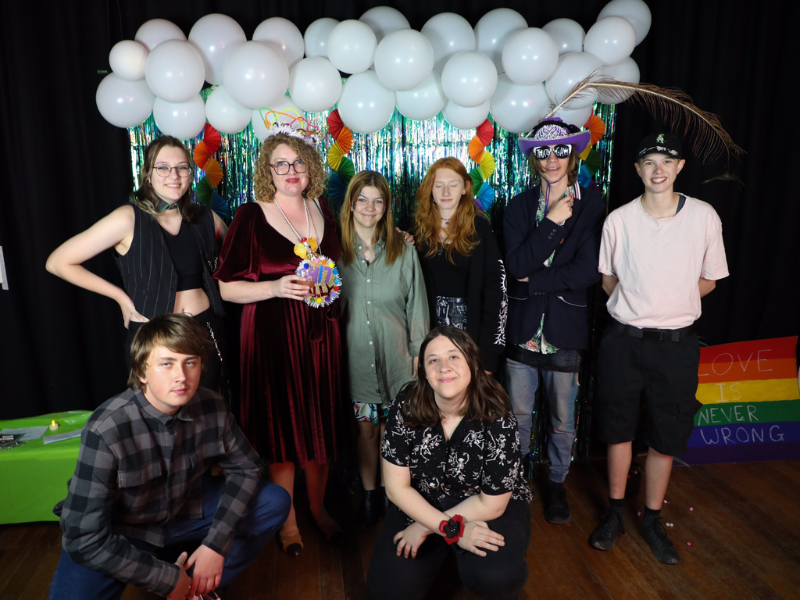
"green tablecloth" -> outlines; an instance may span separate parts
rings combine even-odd
[[[67,482],[74,473],[80,445],[80,437],[44,445],[44,440],[49,436],[81,429],[92,413],[88,411],[70,411],[16,420],[0,421],[0,429],[31,427],[49,425],[53,419],[60,425],[57,431],[47,430],[43,437],[36,440],[23,443],[11,449],[0,450],[0,524],[59,520],[52,512],[53,506],[67,496]]]

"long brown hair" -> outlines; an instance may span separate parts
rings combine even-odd
[[[416,378],[404,387],[405,399],[403,407],[403,414],[406,427],[434,427],[440,422],[442,415],[436,404],[433,390],[427,379],[425,369],[425,353],[430,342],[441,336],[446,337],[461,351],[470,369],[471,379],[466,392],[465,402],[461,414],[469,421],[480,423],[490,423],[500,418],[508,418],[511,413],[510,401],[505,390],[493,377],[485,372],[482,364],[478,347],[467,332],[451,326],[440,326],[431,330],[424,340],[420,348]]]
[[[439,232],[441,224],[441,216],[438,208],[433,201],[432,190],[437,169],[448,169],[454,171],[463,179],[465,192],[460,200],[455,213],[450,222],[446,243],[448,260],[453,263],[453,251],[468,258],[479,242],[475,226],[475,220],[477,216],[487,217],[476,205],[473,194],[473,182],[462,162],[454,157],[445,157],[434,162],[429,168],[416,193],[417,201],[414,214],[416,243],[425,257],[432,257],[437,253],[439,244]]]
[[[374,171],[364,170],[355,175],[348,186],[339,216],[341,232],[341,239],[342,263],[349,266],[355,260],[356,254],[355,230],[353,210],[360,194],[365,187],[374,187],[379,191],[383,199],[385,211],[375,229],[373,236],[372,245],[383,240],[385,244],[385,261],[387,266],[391,266],[404,251],[404,242],[395,229],[392,215],[391,192],[388,181],[382,174]]]
[[[155,217],[159,214],[157,207],[160,200],[153,187],[150,180],[154,172],[154,165],[161,150],[166,147],[173,147],[181,149],[184,153],[193,177],[195,168],[191,153],[181,141],[172,136],[165,135],[158,138],[149,143],[145,149],[145,158],[140,174],[139,188],[131,194],[129,200],[145,212]],[[178,208],[184,220],[191,223],[197,219],[203,211],[199,206],[193,203],[193,188],[191,182],[186,192],[178,201]]]
[[[273,179],[273,175],[270,163],[272,153],[279,145],[284,144],[293,150],[305,163],[308,169],[309,183],[303,193],[304,197],[312,199],[320,197],[324,193],[325,176],[320,157],[315,148],[299,138],[282,133],[277,134],[267,137],[261,147],[254,171],[254,190],[256,199],[265,202],[270,202],[274,201],[276,190]]]

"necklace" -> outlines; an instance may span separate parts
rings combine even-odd
[[[339,297],[342,281],[334,261],[323,255],[317,253],[318,247],[317,240],[309,235],[313,227],[314,235],[318,237],[316,226],[311,216],[306,200],[303,199],[306,218],[307,237],[302,237],[289,220],[281,208],[276,198],[274,202],[279,212],[299,241],[294,247],[294,253],[301,259],[296,269],[295,273],[309,282],[309,294],[304,301],[310,306],[316,308],[330,305]]]
[[[450,218],[446,219],[442,217],[441,219],[443,223],[444,221],[445,226],[448,226],[450,221]]]

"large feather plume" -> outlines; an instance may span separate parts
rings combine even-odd
[[[722,126],[718,117],[695,106],[689,96],[679,89],[664,88],[650,84],[636,84],[623,82],[599,75],[595,72],[576,84],[568,91],[563,100],[553,107],[546,118],[552,117],[559,109],[564,108],[572,100],[584,97],[596,90],[619,102],[629,100],[642,106],[656,119],[663,120],[670,129],[676,131],[682,122],[684,140],[690,133],[692,152],[704,163],[725,153],[729,160],[731,154],[740,155],[744,153]]]

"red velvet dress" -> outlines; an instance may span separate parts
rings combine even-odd
[[[292,461],[303,467],[313,460],[321,464],[335,458],[342,439],[346,404],[342,392],[342,343],[340,331],[341,298],[328,307],[314,308],[299,300],[274,298],[244,305],[241,323],[241,427],[256,450],[269,463]],[[221,281],[271,281],[294,273],[300,259],[294,253],[294,244],[275,230],[267,221],[259,203],[253,202],[240,206],[225,237],[215,278]],[[319,252],[338,262],[341,252],[334,218],[325,201],[320,199],[325,228]],[[312,201],[309,209],[317,211]]]

